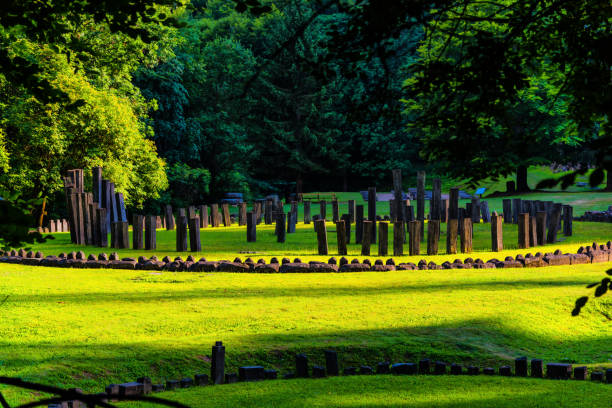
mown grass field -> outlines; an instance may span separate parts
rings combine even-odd
[[[228,371],[236,371],[239,365],[260,364],[286,372],[292,369],[296,352],[306,352],[313,363],[324,364],[323,349],[338,349],[342,365],[376,364],[379,360],[412,361],[425,357],[452,362],[497,366],[523,355],[552,361],[586,364],[592,367],[612,367],[611,297],[591,299],[577,318],[570,315],[576,298],[591,293],[584,285],[601,279],[609,264],[526,269],[427,271],[399,271],[388,273],[308,274],[151,273],[143,271],[62,269],[11,265],[0,265],[0,292],[3,297],[0,324],[0,373],[67,387],[79,386],[87,391],[100,392],[108,383],[129,381],[145,374],[157,382],[209,371],[210,348],[216,339],[226,343]],[[373,406],[402,406],[400,393],[384,400],[386,381],[410,381],[384,377],[385,381],[353,379],[335,380],[346,394],[336,398],[339,406],[358,406],[356,392],[364,393]],[[468,392],[464,398],[505,400],[505,390],[534,388],[535,392],[555,394],[559,383],[546,381],[523,387],[521,382],[507,382],[502,389],[487,379]],[[276,389],[270,384],[227,386],[235,405],[254,392],[262,402],[270,395],[270,407],[300,386],[298,382],[283,383]],[[456,386],[452,383],[430,386],[426,383],[416,384],[426,400],[449,404],[448,390]],[[320,381],[301,391],[310,399],[323,394],[335,399],[336,387]],[[576,385],[570,384],[576,396],[610,390],[591,385]],[[12,389],[1,388],[3,393],[12,402],[28,397]],[[208,389],[200,396],[185,393],[185,398],[207,398]],[[362,387],[360,380],[372,385],[371,393]],[[223,390],[213,400],[225,398]]]
[[[449,408],[453,407],[500,408],[533,407],[576,407],[609,408],[609,385],[584,382],[537,380],[516,378],[428,376],[413,377],[401,376],[357,376],[353,377],[339,377],[322,380],[296,380],[233,384],[221,386],[189,389],[159,394],[164,397],[196,407],[208,406],[221,408],[248,407],[430,407]],[[138,407],[151,406],[142,403],[129,403],[121,406]]]

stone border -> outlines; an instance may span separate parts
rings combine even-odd
[[[280,262],[273,256],[268,264],[263,258],[255,262],[249,257],[243,262],[239,257],[233,260],[207,261],[204,257],[197,261],[190,254],[185,261],[180,256],[172,260],[168,255],[161,260],[154,256],[148,258],[142,255],[137,259],[129,257],[120,259],[116,252],[109,256],[105,253],[87,256],[83,251],[44,257],[41,252],[27,252],[23,249],[6,252],[0,250],[0,263],[6,263],[53,267],[77,268],[143,270],[181,272],[226,272],[249,273],[303,273],[384,271],[405,270],[475,269],[537,267],[612,262],[612,241],[604,245],[593,244],[586,247],[580,247],[576,253],[562,253],[559,249],[553,253],[519,254],[514,257],[508,256],[502,261],[494,258],[485,262],[481,259],[467,258],[463,261],[456,259],[451,263],[447,261],[439,265],[432,261],[421,260],[416,264],[410,262],[396,264],[392,257],[384,262],[378,258],[373,265],[369,259],[365,259],[361,262],[356,258],[351,261],[342,256],[339,261],[333,256],[327,262],[313,261],[305,263],[299,258],[295,258],[292,263],[288,258],[283,258]]]

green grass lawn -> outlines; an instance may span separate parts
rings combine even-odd
[[[330,256],[338,256],[335,224],[327,222],[329,256],[317,256],[317,244],[313,224],[298,223],[296,233],[288,234],[285,243],[277,243],[273,225],[260,224],[257,228],[257,243],[246,243],[246,228],[235,225],[229,227],[207,228],[201,230],[202,252],[192,254],[197,257],[203,256],[210,260],[232,260],[237,256],[243,260],[251,256],[255,261],[263,257],[267,263],[272,256],[281,257],[286,256],[292,259],[299,256],[302,261],[319,260],[328,260]],[[438,263],[466,257],[481,258],[485,261],[494,257],[500,259],[509,255],[514,256],[518,253],[552,252],[556,249],[575,253],[580,245],[589,245],[593,242],[604,243],[612,238],[612,223],[574,222],[574,234],[570,237],[558,235],[559,242],[525,250],[518,250],[518,240],[517,225],[512,224],[504,225],[504,251],[498,253],[490,252],[491,239],[490,224],[474,224],[474,253],[468,254],[426,256],[426,242],[421,242],[421,256],[393,257],[397,261],[408,261],[416,263],[421,259],[433,260]],[[33,245],[33,249],[43,251],[45,255],[57,255],[62,252],[82,250],[88,254],[115,251],[121,256],[156,255],[161,258],[166,255],[173,257],[180,255],[184,258],[191,253],[185,252],[176,252],[176,231],[157,230],[157,249],[151,251],[126,249],[120,250],[71,245],[68,232],[54,234],[55,239],[42,244]],[[361,255],[361,245],[354,244],[355,233],[353,224],[351,232],[351,244],[348,245],[349,257],[363,259]],[[440,245],[440,253],[444,254],[446,250],[445,224],[443,224]],[[371,245],[371,259],[377,259],[377,245]],[[389,230],[389,246],[392,255],[393,226]],[[245,254],[240,251],[255,251],[255,254]],[[409,251],[405,244],[405,254]]]
[[[0,292],[3,297],[0,324],[0,374],[69,387],[76,386],[97,393],[108,383],[129,381],[148,374],[157,382],[208,371],[211,346],[218,339],[227,344],[227,371],[236,371],[239,365],[260,364],[286,372],[293,369],[295,352],[307,352],[312,363],[324,364],[323,349],[338,349],[342,366],[365,364],[375,365],[379,361],[414,361],[425,357],[452,362],[498,366],[522,355],[598,367],[612,367],[611,296],[590,300],[577,318],[570,315],[575,299],[591,292],[584,285],[601,279],[610,264],[504,270],[400,271],[388,273],[307,274],[154,273],[142,271],[61,269],[4,264],[0,266]],[[401,406],[409,387],[385,400],[387,381],[414,381],[424,395],[415,399],[418,404],[452,404],[449,388],[472,387],[461,398],[500,407],[506,391],[519,390],[522,394],[535,387],[523,406],[533,406],[537,394],[559,395],[559,382],[537,381],[524,386],[520,379],[506,382],[503,388],[492,386],[499,378],[468,384],[469,380],[411,380],[386,377],[384,381],[373,379],[338,379],[338,391],[332,383],[314,381],[304,388],[297,382],[227,386],[235,405],[248,396],[244,390],[253,390],[260,402],[269,399],[272,406],[299,388],[308,399],[318,396],[335,399],[330,404],[359,405],[357,398],[365,398],[373,406]],[[574,399],[603,389],[596,385],[572,385]],[[12,402],[27,396],[14,390],[2,388],[3,393]],[[364,394],[359,380],[372,383]],[[185,398],[200,398],[196,394],[184,393]],[[216,390],[196,391],[213,394]]]
[[[390,407],[483,407],[513,408],[520,407],[610,407],[610,385],[585,382],[541,380],[493,377],[381,376],[356,376],[352,377],[338,377],[321,380],[310,379],[233,384],[213,387],[195,388],[163,393],[158,395],[196,407],[207,406],[219,408],[250,407]],[[142,403],[126,403],[123,407],[150,406]]]

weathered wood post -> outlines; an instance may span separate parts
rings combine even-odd
[[[409,244],[409,256],[419,255],[420,251],[420,238],[421,234],[420,232],[421,222],[417,220],[409,221],[408,226],[409,240],[408,238]]]
[[[246,225],[247,206],[247,202],[243,202],[239,204],[239,226],[242,226]]]
[[[503,218],[496,213],[498,212],[493,212],[491,219],[491,228],[492,252],[498,252],[503,250],[503,235],[502,224]]]
[[[93,201],[93,197],[92,193],[81,193],[82,207],[82,212],[84,228],[84,239],[85,237],[84,243],[88,245],[92,245],[93,241],[92,230],[92,222],[89,210],[89,206]]]
[[[327,255],[328,251],[327,234],[325,220],[323,219],[319,219],[314,221],[315,231],[317,235],[318,249],[318,255]]]
[[[345,224],[344,220],[340,220],[336,222],[336,226],[338,254],[341,255],[347,255],[347,247],[346,230],[344,224]]]
[[[537,246],[537,221],[535,216],[530,216],[529,221],[529,243],[531,247]]]
[[[304,201],[303,203],[304,215],[303,213],[304,220],[304,224],[310,224],[311,222],[311,202],[309,201]]]
[[[371,237],[372,237],[373,222],[369,220],[363,220],[362,246],[361,251],[361,255],[369,256],[370,254]]]
[[[277,242],[282,243],[284,243],[286,239],[286,226],[285,228],[286,220],[286,215],[284,212],[280,212],[276,214],[276,225],[275,229],[277,238]]]
[[[550,224],[547,237],[547,243],[552,243],[556,242],[557,232],[558,232],[562,209],[562,204],[555,204],[552,211]]]
[[[441,202],[441,222],[446,223],[448,220],[449,209],[448,200],[442,199]]]
[[[291,211],[287,213],[287,233],[295,233],[296,229],[297,219],[297,213],[293,211]]]
[[[438,250],[440,235],[440,220],[429,220],[428,225],[427,255],[438,255]]]
[[[529,213],[521,213],[518,217],[518,249],[524,249],[529,248]]]
[[[572,236],[573,232],[573,207],[570,205],[564,205],[563,208],[563,234],[566,236]],[[612,171],[609,176],[607,177],[612,177]]]
[[[491,222],[491,216],[489,208],[488,203],[487,201],[481,201],[480,205],[480,209],[483,223],[487,223]]]
[[[381,221],[378,225],[378,256],[388,256],[388,223]],[[395,241],[395,236],[394,239]]]
[[[459,207],[459,189],[455,187],[454,187],[450,189],[449,194],[449,203],[448,218],[451,219],[458,219],[459,215],[458,211]]]
[[[512,203],[511,199],[503,199],[503,217],[504,223],[508,224],[512,223]]]
[[[166,205],[165,208],[166,230],[174,230],[175,228],[175,222],[173,214],[172,206],[170,205]]]
[[[434,178],[432,186],[432,194],[430,202],[430,220],[441,220],[441,180],[438,178]]]
[[[417,174],[417,219],[421,224],[419,230],[420,235],[420,240],[423,240],[424,236],[424,231],[425,209],[425,187],[426,175],[424,171],[419,171]]]
[[[372,222],[371,232],[370,237],[370,244],[376,243],[376,202],[377,196],[376,191],[376,187],[368,187],[368,220]]]
[[[196,215],[196,210],[195,206],[191,205],[187,207],[187,216],[188,220],[195,217]]]
[[[93,195],[92,202],[100,205],[102,196],[102,167],[92,167],[92,185]]]
[[[256,201],[254,204],[253,211],[255,215],[256,224],[260,224],[262,220],[262,202],[260,201]]]
[[[198,215],[193,218],[189,219],[188,223],[189,227],[189,232],[190,252],[201,252],[200,226],[200,221]]]
[[[547,217],[547,213],[544,211],[538,211],[536,214],[536,225],[537,245],[542,245],[546,244],[546,237]]]
[[[176,252],[183,252],[187,251],[188,246],[188,240],[187,217],[184,215],[179,215],[176,221]]]
[[[403,212],[404,212],[403,199],[402,173],[400,168],[392,170],[392,174],[394,193],[394,198],[393,203],[394,209],[395,221],[404,221]]]
[[[100,225],[98,217],[99,215],[98,210],[100,205],[96,202],[90,203],[90,211],[92,222],[92,245],[96,246],[100,246],[100,230],[99,232]],[[64,232],[62,222],[59,220],[57,220],[57,228],[58,232]]]
[[[348,200],[348,213],[350,217],[350,222],[353,223],[355,222],[355,218],[356,206],[355,208],[356,203],[355,200]]]
[[[450,218],[447,223],[447,229],[446,250],[447,254],[456,254],[457,252],[458,225],[458,219],[454,218]]]
[[[472,253],[472,230],[473,226],[471,218],[465,217],[463,220],[463,227],[460,235],[461,247],[461,253]]]
[[[404,222],[400,222],[393,223],[393,256],[403,256],[403,249],[405,241],[405,235],[404,230],[405,232]]]
[[[514,224],[518,224],[518,215],[521,213],[522,209],[522,200],[519,198],[516,198],[512,199],[512,220]]]
[[[339,221],[339,204],[337,199],[332,201],[332,212],[333,222],[335,223]]]
[[[211,223],[212,227],[219,227],[220,224],[219,219],[219,211],[218,204],[214,203],[212,204],[211,205]]]
[[[207,228],[209,223],[208,205],[200,205],[199,208],[200,228]]]
[[[268,225],[272,224],[273,220],[273,203],[272,199],[267,199],[265,203],[264,214],[264,222],[267,226]]]
[[[363,232],[364,212],[364,206],[362,205],[357,205],[356,207],[355,224],[356,222],[355,229],[355,243],[358,244],[362,243]]]
[[[480,199],[478,198],[472,198],[471,201],[471,213],[472,223],[475,224],[479,224],[480,222]]]
[[[107,210],[108,209],[104,208],[97,209],[98,215],[98,228],[99,234],[98,245],[101,247],[108,247],[108,241],[107,218]]]
[[[144,215],[133,215],[133,237],[132,235],[133,241],[133,249],[139,250],[144,248],[143,238],[144,238],[143,228],[144,228]]]
[[[326,218],[326,211],[327,205],[325,200],[321,200],[319,201],[320,211],[320,215],[321,219],[325,220]]]
[[[248,212],[247,215],[247,242],[256,242],[256,227],[257,223],[256,214],[253,212]]]
[[[350,244],[351,240],[351,226],[350,215],[348,214],[344,214],[340,217],[344,222],[345,229],[346,239],[347,244]]]
[[[231,226],[231,220],[229,208],[229,204],[227,203],[223,203],[222,206],[222,218],[224,226],[227,227]]]

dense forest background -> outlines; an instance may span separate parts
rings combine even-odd
[[[421,169],[470,182],[517,172],[517,188],[526,189],[525,169],[532,164],[560,163],[585,166],[596,163],[601,136],[608,125],[607,112],[576,113],[576,92],[572,93],[573,55],[546,56],[528,42],[536,33],[516,35],[515,25],[538,24],[537,18],[552,18],[548,8],[528,10],[517,1],[482,2],[476,1],[441,2],[442,9],[422,1],[374,1],[356,2],[289,0],[250,2],[218,0],[193,0],[189,3],[177,1],[138,2],[146,11],[125,30],[116,28],[114,19],[102,18],[90,10],[72,11],[45,28],[10,23],[10,10],[0,17],[2,62],[21,63],[43,86],[4,68],[0,75],[0,189],[27,197],[48,196],[51,202],[63,203],[61,176],[70,168],[104,167],[104,176],[114,181],[130,207],[154,209],[167,202],[179,206],[215,200],[227,192],[242,192],[249,197],[294,191],[357,190],[372,185],[388,188],[390,169],[401,168],[407,176]],[[583,13],[567,27],[584,27],[586,19],[601,19],[599,42],[609,26],[609,2],[575,2],[573,12]],[[49,83],[57,96],[39,91]],[[542,46],[556,47],[542,36]],[[22,2],[22,10],[37,2]]]

